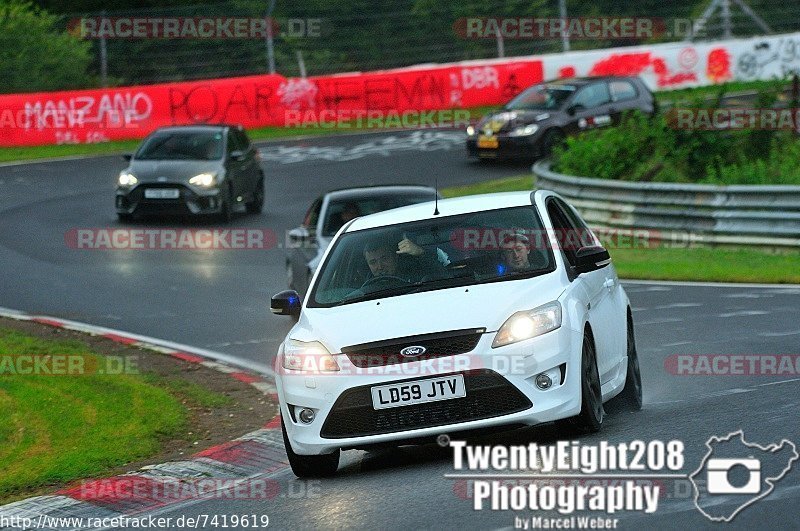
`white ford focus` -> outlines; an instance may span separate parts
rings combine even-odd
[[[608,254],[572,207],[556,194],[543,190],[473,196],[414,205],[354,219],[342,227],[325,253],[304,302],[291,290],[273,296],[272,312],[298,319],[279,348],[276,360],[276,377],[286,448],[294,474],[302,478],[335,474],[342,449],[433,441],[439,434],[526,426],[565,419],[590,431],[600,430],[605,412],[603,403],[616,396],[621,405],[633,410],[641,409],[642,393],[630,306]]]

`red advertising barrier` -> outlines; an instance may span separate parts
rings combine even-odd
[[[102,89],[7,95],[0,95],[0,146],[93,143],[124,139],[139,139],[160,126],[199,123],[236,123],[249,128],[286,125],[288,113],[296,120],[298,112],[312,111],[312,116],[322,111],[395,112],[450,109],[503,103],[526,87],[543,80],[543,66],[540,60],[531,60],[378,72],[297,79],[288,79],[278,75],[265,75],[202,81]]]
[[[9,95],[0,96],[0,146],[15,146],[75,143],[93,143],[122,139],[141,138],[158,127],[177,124],[227,122],[240,123],[248,127],[277,123],[283,117],[280,109],[275,108],[276,92],[285,78],[277,75],[264,75],[238,78],[132,87]]]

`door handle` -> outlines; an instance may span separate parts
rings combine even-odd
[[[603,285],[605,287],[609,289],[609,290],[613,289],[616,284],[616,281],[612,278],[608,279],[606,279]]]

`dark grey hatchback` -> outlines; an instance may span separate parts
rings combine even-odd
[[[132,156],[126,156],[130,165],[121,172],[117,180],[116,201],[117,215],[121,221],[129,221],[134,215],[165,214],[216,215],[227,221],[243,205],[248,213],[258,213],[262,210],[264,198],[264,175],[259,163],[258,154],[241,127],[229,125],[192,125],[160,128],[148,136]]]
[[[498,111],[487,115],[475,126],[467,127],[466,147],[469,156],[484,158],[536,158],[550,155],[554,147],[562,143],[566,137],[594,129],[618,125],[626,113],[638,111],[650,116],[657,112],[657,104],[651,92],[638,77],[614,76],[563,79],[537,84],[523,91]]]

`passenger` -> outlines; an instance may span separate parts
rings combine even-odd
[[[341,212],[333,215],[329,218],[327,231],[334,233],[351,220],[362,215],[358,204],[352,201],[345,204]]]

